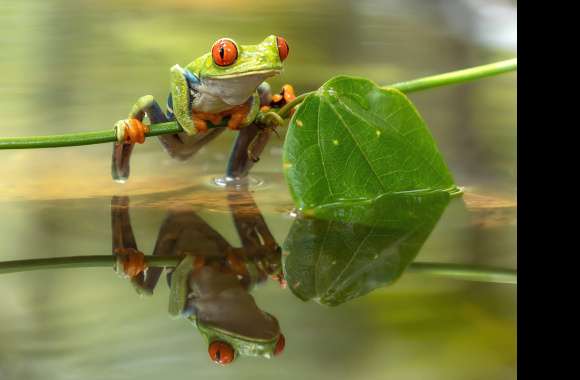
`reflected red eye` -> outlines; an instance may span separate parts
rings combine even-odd
[[[280,334],[279,338],[276,344],[274,351],[274,355],[278,355],[282,353],[284,349],[285,345],[285,338],[283,334]]]
[[[235,353],[232,347],[227,343],[219,341],[214,341],[209,345],[208,352],[210,357],[212,361],[218,364],[226,365],[232,362],[235,358]]]
[[[277,36],[277,45],[281,61],[284,61],[287,57],[289,53],[289,47],[285,39],[281,37]]]
[[[231,40],[226,38],[222,38],[215,42],[212,48],[212,57],[214,62],[219,66],[228,66],[234,63],[238,56],[238,52],[236,44]]]

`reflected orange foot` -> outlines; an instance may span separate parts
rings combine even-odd
[[[275,274],[271,276],[271,278],[279,283],[280,287],[280,288],[285,289],[287,286],[287,282],[284,277],[282,273],[278,274]]]
[[[143,253],[133,248],[118,248],[113,251],[117,258],[117,271],[119,274],[121,266],[123,271],[123,272],[127,277],[131,278],[135,277],[147,269],[147,265],[145,261],[145,257]]]
[[[233,273],[244,276],[248,275],[247,267],[246,266],[242,258],[238,256],[232,252],[231,252],[227,254],[227,264],[229,268]]]
[[[205,265],[205,258],[202,256],[195,256],[193,263],[192,262],[193,272],[195,273],[199,272]]]

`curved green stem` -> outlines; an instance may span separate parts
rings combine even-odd
[[[517,58],[494,63],[438,75],[431,76],[393,84],[383,88],[395,88],[403,92],[407,93],[466,82],[517,70]],[[0,138],[0,149],[25,149],[61,147],[87,145],[110,142],[116,142],[115,130],[112,128],[102,131],[67,134],[62,135]],[[166,122],[168,123],[150,124],[150,130],[145,136],[153,136],[180,133],[184,130],[175,122]],[[277,111],[281,117],[286,118],[290,115],[291,109],[300,104],[306,97],[315,91],[311,91],[300,95]],[[222,127],[212,125],[208,123],[208,127]]]
[[[288,103],[281,108],[279,109],[278,113],[282,118],[286,118],[289,116],[292,109],[304,101],[306,97],[314,93],[316,91],[311,91],[302,94],[298,96],[292,101]]]
[[[411,273],[473,281],[513,284],[517,284],[517,272],[514,270],[495,268],[438,263],[412,263],[407,270],[410,274]],[[115,259],[113,255],[103,255],[99,256],[84,256],[62,257],[9,261],[5,262],[0,262],[0,274],[5,274],[39,270],[55,269],[78,268],[108,267],[112,268],[115,263]],[[180,259],[180,256],[146,256],[147,266],[154,267],[176,266]]]

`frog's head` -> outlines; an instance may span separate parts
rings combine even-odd
[[[275,317],[267,313],[263,313],[263,318],[266,324],[272,325],[273,329],[256,329],[260,324],[245,327],[249,329],[244,332],[238,331],[205,323],[199,319],[194,322],[202,335],[206,338],[208,345],[208,352],[211,360],[217,364],[224,365],[230,364],[239,356],[263,357],[268,358],[281,354],[283,352],[285,344],[285,337],[279,330],[278,322]]]
[[[289,51],[288,45],[284,38],[274,35],[270,35],[257,45],[238,45],[234,40],[227,38],[221,38],[214,43],[210,52],[200,57],[191,63],[187,68],[198,74],[207,91],[213,92],[230,104],[240,104],[248,98],[264,80],[280,73],[283,67],[283,61],[287,58]]]

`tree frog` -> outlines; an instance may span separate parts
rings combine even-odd
[[[282,352],[285,345],[285,338],[275,317],[259,308],[250,292],[253,287],[271,277],[282,285],[281,250],[266,225],[260,213],[253,212],[257,207],[248,191],[229,193],[229,198],[235,225],[243,246],[239,248],[233,247],[216,231],[186,205],[178,206],[170,211],[159,232],[153,256],[181,256],[179,264],[174,267],[168,267],[167,281],[170,288],[169,313],[173,318],[189,320],[207,341],[209,357],[215,362],[222,365],[229,364],[238,356],[255,356],[269,358]],[[113,197],[111,207],[113,234],[113,250],[118,262],[117,271],[130,279],[139,294],[152,294],[164,269],[160,267],[146,268],[143,254],[138,251],[129,217],[129,197]]]
[[[272,125],[280,125],[283,121],[276,113],[267,112],[269,107],[278,104],[281,97],[287,103],[296,97],[291,86],[285,85],[280,94],[272,95],[268,83],[263,81],[280,73],[283,68],[283,61],[288,57],[289,47],[285,39],[271,34],[260,43],[255,45],[239,45],[231,38],[222,38],[216,41],[209,52],[197,58],[184,67],[175,64],[170,70],[171,88],[165,114],[152,95],[143,96],[134,104],[128,118],[116,123],[117,141],[114,145],[112,163],[112,178],[121,183],[129,178],[129,159],[135,143],[143,143],[148,129],[142,122],[146,115],[152,124],[176,120],[185,132],[180,134],[158,136],[161,143],[171,156],[179,160],[187,159],[197,152],[200,148],[223,132],[224,128],[208,128],[208,122],[217,125],[224,122],[229,129],[242,131],[255,120],[262,107],[268,117],[262,118]],[[244,141],[243,148],[247,151],[253,139],[249,139],[241,131],[238,140]],[[258,149],[263,149],[263,144],[257,144]],[[247,132],[256,135],[256,130]],[[255,160],[247,160],[249,165]],[[230,164],[230,169],[236,165]]]

